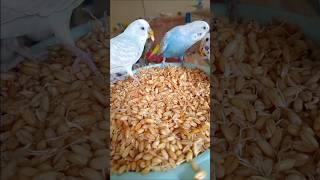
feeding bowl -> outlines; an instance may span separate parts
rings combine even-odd
[[[120,175],[116,174],[111,174],[111,179],[114,180],[192,180],[195,175],[196,172],[193,171],[190,163],[185,162],[176,167],[162,172],[151,172],[147,174],[144,175],[140,173],[136,172],[127,172]],[[205,179],[203,180],[209,180],[210,178],[210,152],[211,151],[207,150],[194,158],[194,161],[201,169],[205,171],[207,175]],[[210,74],[210,68],[207,66],[200,68],[197,66],[193,64],[189,63],[184,63],[183,67],[190,68],[198,68],[200,69],[208,75]],[[138,73],[141,69],[146,69],[156,67],[161,67],[161,64],[155,64],[153,65],[147,66],[139,68],[133,71],[134,74]],[[167,63],[167,67],[173,66],[176,67],[182,67],[181,63]]]

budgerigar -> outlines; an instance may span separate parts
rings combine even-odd
[[[162,40],[160,45],[156,46],[156,47],[152,53],[152,55],[156,53],[163,56],[164,60],[162,61],[162,65],[166,64],[165,63],[166,58],[170,58],[179,57],[183,64],[184,60],[185,52],[193,45],[204,37],[209,30],[209,25],[207,22],[203,21],[193,21],[193,22],[183,25],[177,26],[173,28],[167,32]]]
[[[147,39],[150,37],[153,42],[154,40],[154,34],[152,29],[147,21],[142,19],[139,19],[134,21],[130,24],[128,26],[124,31],[124,32],[115,37],[110,40],[111,51],[110,67],[110,73],[111,81],[115,80],[113,76],[117,73],[127,72],[137,83],[138,78],[134,77],[132,70],[132,67],[139,59],[142,55]]]
[[[47,53],[45,52],[38,55],[32,54],[30,49],[21,45],[18,41],[18,37],[23,36],[32,36],[36,37],[40,33],[44,34],[53,33],[58,40],[69,50],[73,52],[77,57],[73,67],[73,71],[79,68],[78,64],[82,59],[98,76],[103,77],[96,67],[91,56],[76,46],[72,38],[69,25],[72,13],[73,10],[81,4],[85,0],[10,0],[1,0],[1,42],[2,46],[0,50],[6,54],[2,53],[1,62],[1,70],[4,71],[11,69],[19,63],[25,58],[32,59],[37,59],[37,57],[45,57]]]
[[[206,34],[202,40],[201,41],[200,48],[199,46],[199,51],[200,55],[205,56],[205,58],[209,60],[210,58],[210,33],[206,33]]]

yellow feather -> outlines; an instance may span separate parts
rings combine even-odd
[[[151,54],[152,56],[156,54],[159,55],[158,53],[160,49],[160,44],[157,44],[155,48],[153,50]]]

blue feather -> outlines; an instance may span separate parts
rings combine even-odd
[[[163,56],[167,58],[178,57],[180,58],[184,56],[187,49],[191,47],[192,46],[192,42],[191,42],[189,37],[182,36],[177,29],[176,31],[171,32],[167,39],[167,41],[165,41],[166,47],[162,54]]]
[[[210,29],[209,24],[203,21],[194,21],[194,22],[183,25],[177,26],[168,31],[165,35],[161,42],[160,49],[161,49],[159,54],[163,56],[165,58],[178,58],[183,61],[186,51],[194,44],[198,41],[203,38],[203,37]]]

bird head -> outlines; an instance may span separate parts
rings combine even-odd
[[[208,33],[210,29],[210,28],[208,23],[204,21],[192,21],[194,22],[184,25],[189,27],[186,28],[191,32],[191,37],[194,42],[196,42],[202,39],[203,39],[207,32]]]
[[[130,24],[128,26],[124,32],[133,34],[138,35],[141,39],[146,40],[149,38],[151,38],[152,41],[154,41],[154,33],[149,24],[146,20],[142,19],[139,19],[134,21]]]
[[[206,33],[206,34],[202,40],[199,48],[199,54],[202,56],[209,56],[210,52],[210,33]]]

